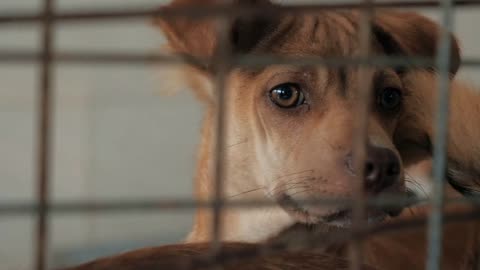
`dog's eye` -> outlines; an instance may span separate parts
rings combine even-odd
[[[393,111],[397,110],[400,106],[402,102],[403,98],[401,91],[399,89],[391,87],[387,87],[382,90],[378,95],[378,105],[382,110],[387,111]]]
[[[270,99],[278,106],[282,108],[292,108],[301,105],[305,102],[305,98],[303,93],[300,88],[297,84],[289,83],[285,83],[275,87],[270,90]]]

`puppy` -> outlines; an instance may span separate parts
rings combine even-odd
[[[348,262],[345,258],[345,245],[340,245],[339,249],[327,250],[328,254],[314,249],[276,252],[270,254],[260,252],[266,245],[274,246],[286,242],[292,244],[302,236],[312,240],[315,235],[310,225],[300,225],[301,221],[268,242],[262,247],[258,244],[236,243],[224,243],[219,256],[220,261],[214,265],[208,255],[208,243],[181,244],[154,248],[148,248],[94,261],[68,270],[150,269],[154,268],[183,269],[208,269],[213,266],[221,266],[226,269],[347,269]],[[480,147],[476,140],[480,135],[480,126],[472,124],[480,113],[480,91],[456,80],[451,82],[448,154],[448,180],[457,191],[465,196],[478,195],[480,174]],[[437,78],[432,72],[418,71],[406,73],[402,78],[402,90],[406,92],[401,113],[396,120],[399,131],[394,133],[393,143],[397,145],[399,155],[406,161],[431,157],[431,141],[433,141],[436,100]],[[416,269],[425,269],[427,231],[425,226],[410,227],[407,231],[398,224],[414,221],[425,223],[430,207],[414,207],[412,212],[408,211],[400,217],[387,223],[402,229],[372,236],[364,241],[364,265],[362,269],[387,269],[391,270]],[[477,269],[480,256],[480,224],[478,218],[480,214],[478,207],[461,204],[447,204],[445,209],[446,221],[443,232],[443,253],[441,260],[444,269]],[[478,219],[469,221],[462,220],[452,221],[452,217],[461,217],[464,213]]]
[[[372,101],[367,130],[368,134],[365,177],[357,177],[353,170],[355,162],[352,158],[356,116],[354,108],[359,96],[358,84],[360,67],[350,66],[343,67],[272,65],[260,68],[233,67],[226,73],[225,111],[224,196],[226,200],[271,200],[276,206],[269,208],[227,209],[222,216],[222,240],[256,242],[263,240],[296,223],[324,225],[328,228],[336,227],[349,228],[352,219],[349,205],[313,205],[302,203],[306,200],[327,198],[334,199],[352,198],[355,181],[363,181],[367,196],[405,195],[404,167],[417,161],[419,157],[403,154],[399,146],[412,145],[416,148],[430,148],[429,137],[423,130],[428,120],[421,117],[418,100],[408,99],[412,94],[405,85],[407,76],[422,70],[403,67],[377,68],[367,77],[372,83]],[[228,33],[233,55],[267,54],[283,57],[354,57],[360,55],[360,13],[356,11],[329,11],[297,15],[265,15],[234,18]],[[400,56],[435,56],[439,27],[429,19],[414,13],[381,10],[376,13],[372,25],[371,47],[375,55]],[[206,112],[200,145],[195,183],[196,198],[200,200],[212,200],[214,195],[215,121],[218,111],[214,81],[218,71],[212,61],[205,64],[193,64],[184,68],[185,78],[206,106]],[[196,20],[185,17],[156,18],[155,23],[167,37],[169,49],[174,53],[210,59],[218,52],[219,44],[214,18]],[[209,241],[210,237],[212,214],[207,208],[197,211],[193,229],[187,242]],[[401,209],[368,208],[367,221],[374,224],[399,213]],[[165,8],[195,5],[199,8],[217,5],[222,1],[208,0],[175,0]],[[456,74],[460,61],[460,53],[456,40],[452,36],[451,75]],[[258,4],[258,8],[275,5],[266,0],[248,1],[236,0],[234,5]]]

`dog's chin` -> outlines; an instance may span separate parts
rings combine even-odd
[[[353,222],[353,211],[349,209],[345,209],[343,210],[339,210],[327,215],[314,215],[306,210],[299,211],[295,211],[287,210],[288,213],[294,218],[297,223],[313,225],[319,225],[319,224],[337,227],[346,229],[350,228]],[[366,213],[366,221],[368,225],[374,225],[379,224],[389,217],[393,217],[398,215],[396,211],[395,213],[382,210],[373,209],[369,209]]]
[[[350,228],[353,222],[353,213],[352,209],[348,208],[333,210],[325,214],[318,214],[313,211],[298,204],[288,195],[284,195],[279,203],[283,208],[297,223],[313,225],[319,224],[347,229]],[[368,225],[374,225],[379,224],[389,217],[393,217],[397,216],[402,212],[403,208],[386,209],[370,208],[366,210],[366,221]]]
[[[321,222],[328,225],[333,226],[344,228],[350,228],[353,222],[353,211],[348,209],[345,210],[341,210],[329,215],[322,217]],[[366,213],[366,221],[368,225],[374,225],[379,224],[389,217],[398,216],[397,212],[394,213],[383,210],[375,209],[369,209]]]

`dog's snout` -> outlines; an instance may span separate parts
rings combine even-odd
[[[401,171],[400,165],[400,161],[396,154],[391,150],[387,148],[378,147],[374,146],[367,146],[367,158],[365,164],[364,172],[365,178],[365,183],[366,189],[372,191],[377,192],[382,190],[392,185],[399,180],[400,175]]]

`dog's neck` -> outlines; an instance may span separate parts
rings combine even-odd
[[[224,166],[223,180],[223,198],[228,202],[237,200],[250,201],[269,201],[265,189],[261,186],[262,180],[258,179],[263,174],[256,168],[255,155],[255,146],[249,142],[247,134],[240,134],[243,132],[230,125],[227,129],[226,139],[224,147],[224,162],[220,165]],[[248,207],[228,207],[222,210],[221,224],[222,240],[257,242],[263,240],[285,228],[293,222],[289,215],[277,206],[267,207],[260,207],[250,206]],[[210,202],[215,199],[215,185],[214,181],[216,164],[215,147],[217,143],[216,136],[216,111],[213,105],[207,111],[203,124],[201,142],[200,142],[195,180],[195,195],[197,200]],[[188,242],[194,242],[207,241],[211,239],[213,216],[211,209],[202,208],[196,212],[193,229],[187,239]],[[228,123],[235,123],[235,119],[229,119]],[[227,133],[232,130],[235,134]]]

